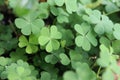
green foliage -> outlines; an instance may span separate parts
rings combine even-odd
[[[17,80],[15,79],[24,80],[36,80],[37,71],[35,71],[33,66],[31,66],[27,63],[22,61],[23,60],[18,60],[17,63],[12,63],[11,65],[7,66],[6,71],[5,69],[5,73],[6,73],[9,80]]]
[[[86,51],[90,50],[91,46],[92,43],[93,46],[97,46],[97,40],[96,40],[94,35],[90,29],[90,25],[86,23],[82,23],[81,25],[76,24],[75,27],[75,29],[80,35],[77,36],[75,40],[76,45],[80,47],[81,47]],[[90,45],[90,43],[91,43],[91,44]]]
[[[32,13],[33,14],[29,14],[23,18],[17,18],[15,21],[16,26],[21,29],[21,32],[25,35],[30,35],[32,32],[34,34],[39,33],[40,29],[44,26],[44,24],[43,20],[35,18],[38,17],[36,15]]]
[[[51,51],[59,49],[60,45],[59,41],[56,39],[61,39],[62,36],[60,32],[58,31],[56,26],[51,26],[50,29],[45,27],[41,29],[41,32],[39,38],[39,44],[42,46],[46,46],[46,51],[51,52]]]
[[[21,37],[20,35],[19,41],[19,45],[18,43],[19,47],[21,47],[22,48],[26,46],[26,52],[29,54],[34,53],[38,51],[38,45],[37,47],[38,42],[37,41],[37,37],[33,35],[30,35],[29,39],[28,41],[26,37],[22,35]]]
[[[120,0],[45,0],[45,3],[41,0],[0,0],[0,80],[115,80],[115,76],[120,75],[120,67],[119,63],[120,59],[120,5]],[[119,76],[117,80],[120,80]]]
[[[94,72],[92,71],[91,70],[87,64],[86,63],[80,64],[82,63],[77,63],[76,65],[75,72],[71,71],[69,71],[65,72],[64,77],[63,75],[64,79],[65,80],[81,80],[79,79],[86,80],[96,80],[96,76]]]

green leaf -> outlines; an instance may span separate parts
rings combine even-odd
[[[102,78],[102,80],[114,80],[114,75],[111,69],[107,68],[107,70],[103,73]],[[108,78],[108,76],[109,76],[109,77]]]
[[[51,76],[50,73],[46,72],[41,72],[41,79],[39,80],[51,80]]]
[[[101,45],[100,48],[101,49],[100,58],[97,59],[97,63],[101,66],[104,67],[108,67],[110,65],[111,61],[112,54],[111,53],[108,48],[104,45]]]
[[[63,5],[65,1],[63,0],[55,0],[56,5],[61,6]]]
[[[59,41],[56,39],[61,39],[62,38],[62,34],[58,31],[56,26],[51,26],[49,31],[49,28],[44,27],[46,28],[42,28],[41,33],[41,35],[40,35],[38,40],[40,45],[42,46],[46,46],[46,50],[47,52],[51,52],[51,51],[59,49],[60,45]]]
[[[30,80],[36,80],[36,76],[38,75],[37,71],[35,70],[33,66],[29,65],[28,63],[21,60],[18,60],[17,63],[13,63],[8,66],[7,67],[5,70],[5,71],[7,74],[7,78],[10,80],[15,80],[17,79],[20,80],[18,79],[23,80],[27,80],[25,79]]]
[[[50,54],[52,55],[48,55],[45,57],[45,61],[48,63],[55,64],[59,61],[58,60],[57,56]]]
[[[89,17],[91,21],[91,23],[95,24],[100,22],[101,15],[100,11],[96,10],[92,10],[94,11],[92,13]]]
[[[103,15],[102,16],[102,20],[98,23],[96,25],[94,29],[97,34],[104,34],[105,33],[112,34],[113,24],[114,23],[110,20],[109,19],[107,16]]]
[[[75,30],[82,35],[85,36],[86,34],[90,29],[90,25],[86,23],[82,23],[81,26],[77,24],[75,26]]]
[[[93,34],[92,30],[90,29],[90,25],[88,23],[82,23],[81,26],[77,24],[74,27],[77,32],[79,33],[75,39],[75,42],[78,47],[82,47],[85,51],[89,51],[91,47],[91,44],[94,46],[97,46],[97,41],[94,34]],[[90,44],[90,43],[92,43]]]
[[[66,10],[70,13],[78,11],[77,10],[77,0],[73,0],[69,1],[70,0],[65,0],[66,8]],[[71,7],[71,5],[72,5],[72,6]]]
[[[64,79],[65,80],[79,80],[77,78],[77,74],[75,72],[71,71],[66,71],[68,72],[65,72],[63,77]]]
[[[4,54],[5,50],[2,48],[0,48],[0,55]]]
[[[24,48],[22,47],[26,47],[26,52],[30,54],[33,53],[37,52],[38,50],[38,45],[37,47],[38,42],[38,38],[34,35],[30,35],[29,38],[29,42],[26,37],[22,35],[23,36],[20,36],[18,45],[20,46],[18,47]]]
[[[75,42],[78,47],[82,47],[85,51],[89,51],[91,47],[90,43],[89,42],[86,37],[78,36],[75,38]]]
[[[110,40],[103,36],[103,37],[100,38],[100,43],[105,45],[107,47],[111,46],[110,45]]]
[[[116,39],[120,40],[120,24],[116,24],[115,23],[114,28],[113,34]]]
[[[39,10],[35,12],[38,13],[39,18],[44,19],[48,18],[49,14],[49,7],[48,3],[40,3],[38,9]]]
[[[22,36],[19,37],[19,45],[18,43],[19,47],[22,47],[20,48],[27,46],[28,44],[27,38],[26,37],[22,35]]]
[[[1,57],[0,58],[0,65],[3,66],[7,66],[11,61],[9,58]]]
[[[24,72],[25,71],[23,67],[17,67],[17,73],[20,75],[22,75]]]
[[[27,60],[27,56],[25,54],[25,50],[23,49],[17,48],[16,51],[12,51],[10,54],[10,57],[13,62],[17,61],[17,60],[21,59],[25,61]]]
[[[93,35],[92,31],[91,32],[90,30],[86,36],[89,41],[93,46],[97,46],[97,38],[96,40],[95,35]]]
[[[62,36],[60,32],[59,33],[56,26],[51,26],[50,30],[51,34],[51,38],[56,39],[61,39]]]
[[[28,15],[24,17],[26,18],[17,18],[15,21],[16,26],[21,29],[21,32],[25,35],[30,35],[31,33],[36,34],[37,34],[41,31],[40,30],[44,25],[44,21],[40,19],[37,19],[35,15],[31,14]]]
[[[71,62],[70,61],[67,55],[63,53],[62,52],[59,56],[61,60],[61,62],[63,65],[67,65]]]
[[[56,5],[61,6],[63,6],[64,3],[66,5],[66,9],[68,12],[68,13],[72,14],[70,13],[77,11],[77,0],[71,0],[73,1],[65,0],[55,0]],[[72,5],[72,6],[71,7],[71,5]]]
[[[96,80],[96,75],[89,67],[87,63],[81,63],[83,64],[77,63],[76,64],[76,71],[78,78],[78,80],[80,79],[85,80]]]
[[[112,47],[114,51],[114,53],[119,53],[120,51],[120,45],[119,47],[120,43],[120,40],[116,40],[112,42]]]

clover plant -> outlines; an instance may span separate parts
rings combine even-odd
[[[120,15],[120,0],[0,0],[0,80],[120,80]]]

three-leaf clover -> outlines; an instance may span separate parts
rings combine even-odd
[[[62,8],[50,7],[50,9],[53,15],[57,16],[57,21],[60,23],[66,22],[67,24],[69,21],[68,16],[69,16],[67,12],[63,9]]]
[[[13,63],[8,66],[7,66],[5,71],[9,80],[36,80],[37,71],[36,71],[34,67],[25,62],[21,60],[18,60],[17,63]]]
[[[76,65],[75,72],[71,71],[68,71],[64,73],[64,77],[63,75],[64,80],[96,80],[96,76],[94,72],[89,68],[88,64],[84,63],[82,63],[82,64],[78,62],[77,64],[76,62]]]
[[[61,6],[63,6],[65,3],[66,6],[66,10],[69,12],[67,13],[71,13],[77,11],[77,0],[70,0],[72,1],[66,0],[55,0],[56,5]],[[71,7],[71,5],[72,5],[72,6]]]
[[[91,46],[92,43],[93,46],[97,46],[97,39],[96,41],[95,37],[90,29],[90,25],[86,23],[82,23],[81,25],[77,24],[74,26],[75,30],[80,34],[75,38],[75,42],[77,46],[81,47],[85,50],[87,51],[90,50]]]
[[[58,31],[56,26],[51,26],[50,29],[46,27],[42,28],[41,33],[41,35],[39,37],[39,44],[42,46],[46,46],[46,51],[49,52],[54,51],[52,50],[57,50],[60,46],[60,44],[58,40],[56,39],[61,39],[62,38],[62,34]]]
[[[100,47],[101,52],[100,53],[100,58],[97,59],[97,63],[102,67],[106,68],[105,72],[103,73],[102,78],[104,80],[109,80],[107,79],[112,80],[114,80],[114,77],[113,72],[119,75],[120,73],[120,68],[117,63],[116,59],[117,59],[115,55],[111,54],[113,53],[113,49],[111,47],[107,48],[106,46],[102,44]],[[107,78],[106,76],[111,76]]]
[[[82,18],[90,23],[95,24],[94,31],[98,34],[102,34],[106,33],[111,34],[112,32],[113,26],[114,26],[112,21],[106,16],[105,15],[101,15],[100,11],[96,10],[93,10],[93,11],[90,9],[86,9],[86,14],[87,12],[88,16],[85,16]]]
[[[17,18],[15,21],[16,26],[21,29],[21,32],[25,35],[30,35],[31,33],[35,34],[39,33],[40,29],[44,26],[44,21],[41,19],[37,18],[37,16],[34,12],[34,14],[32,13],[30,14],[29,14],[23,18]]]
[[[38,45],[37,47],[38,42],[38,38],[34,35],[30,35],[29,40],[29,42],[26,37],[22,35],[23,36],[20,36],[18,45],[20,45],[18,46],[22,48],[26,46],[26,52],[30,54],[33,53],[37,52],[38,50]]]
[[[106,17],[108,16],[102,15],[102,20],[98,23],[96,25],[94,29],[96,33],[101,34],[107,33],[110,34],[112,33],[113,26],[114,26],[112,21],[108,19],[110,18]]]
[[[15,52],[14,51],[10,53],[10,57],[13,62],[17,61],[17,60],[21,59],[25,61],[27,60],[27,56],[25,54],[25,50],[20,48],[17,48]]]

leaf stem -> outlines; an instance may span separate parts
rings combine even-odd
[[[18,34],[12,22],[10,21],[12,20],[9,20],[10,26],[13,31],[18,38]]]
[[[101,72],[101,68],[100,66],[97,72],[97,78],[99,78],[100,70]]]
[[[117,10],[116,10],[106,14],[107,16],[117,12],[120,12],[120,9],[119,9]]]

